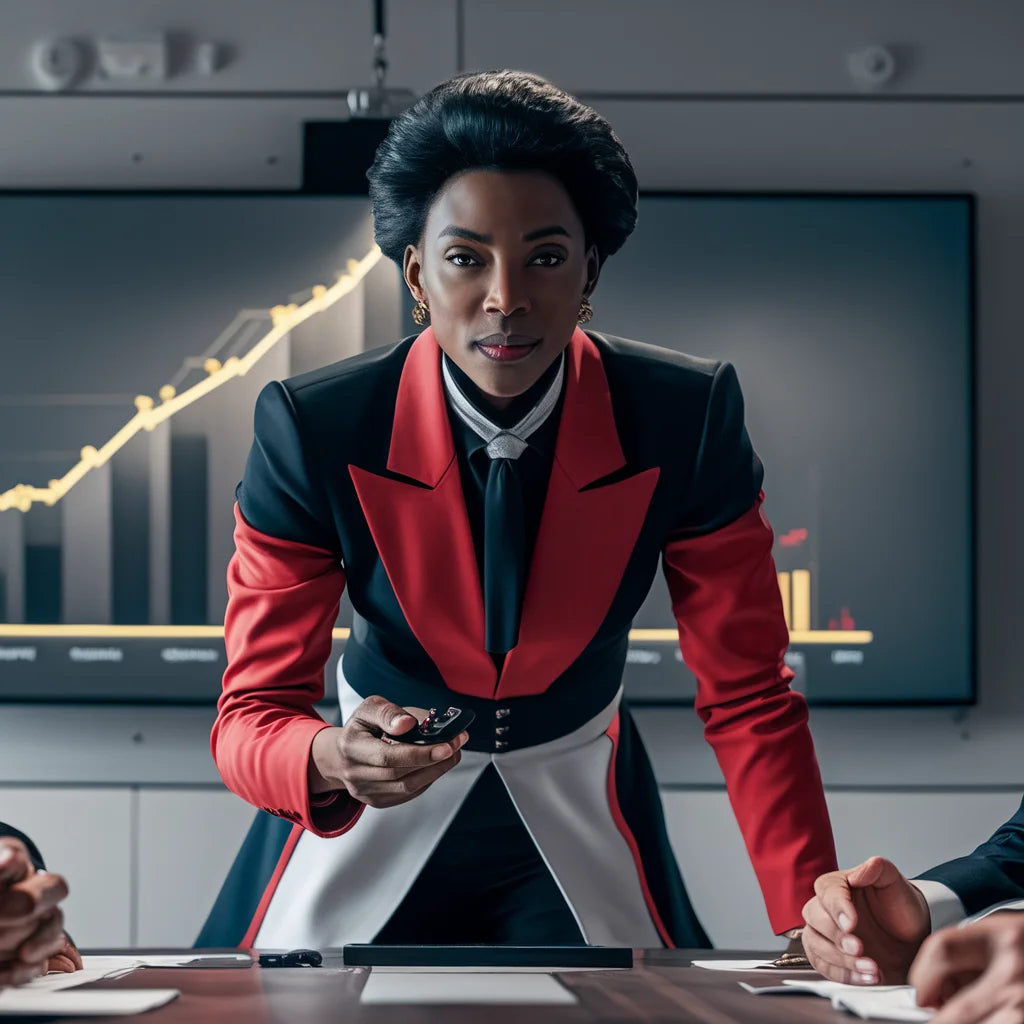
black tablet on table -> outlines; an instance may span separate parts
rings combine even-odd
[[[631,968],[633,963],[632,949],[624,947],[582,946],[505,946],[483,945],[400,945],[348,944],[343,947],[343,962],[350,966],[424,967],[534,967],[540,969],[579,968]]]

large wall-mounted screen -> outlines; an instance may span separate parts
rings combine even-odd
[[[252,407],[261,385],[409,334],[408,299],[396,269],[374,255],[368,201],[356,196],[193,194],[0,193],[0,568],[0,700],[213,701],[225,662],[221,633],[234,492],[252,436]],[[972,203],[967,196],[646,195],[634,237],[604,266],[591,328],[734,363],[745,393],[750,434],[765,466],[766,510],[776,530],[775,558],[792,642],[786,659],[812,703],[966,702],[973,698]],[[666,589],[660,578],[635,623],[627,667],[627,694],[636,702],[690,702],[696,683],[680,659]],[[352,609],[343,606],[327,682],[343,646]]]

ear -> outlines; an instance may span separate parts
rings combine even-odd
[[[413,297],[417,302],[424,301],[426,296],[421,283],[422,267],[422,261],[418,248],[413,245],[408,245],[405,251],[403,259],[403,277]]]
[[[597,247],[592,244],[588,249],[586,255],[586,278],[583,293],[584,297],[589,298],[595,289],[600,275],[601,265],[599,254]]]

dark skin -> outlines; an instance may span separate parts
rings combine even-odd
[[[576,327],[581,300],[593,293],[600,264],[596,247],[587,244],[582,223],[565,188],[557,179],[543,172],[474,170],[452,177],[435,198],[428,213],[423,237],[405,250],[404,276],[413,297],[429,306],[434,334],[441,349],[466,373],[497,410],[530,388],[565,349]],[[418,722],[407,710],[374,695],[362,702],[343,727],[328,727],[317,733],[311,746],[308,779],[312,794],[341,790],[372,807],[388,807],[410,801],[459,763],[467,732],[450,742],[427,748],[389,742],[382,734],[402,734]]]
[[[474,169],[452,178],[432,203],[420,243],[406,247],[403,275],[413,297],[429,306],[431,325],[439,346],[499,408],[531,387],[566,347],[576,327],[581,300],[591,295],[598,280],[599,260],[596,247],[586,243],[583,225],[565,188],[556,178],[539,171],[513,172]],[[511,354],[521,358],[499,358]]]
[[[0,839],[0,986],[21,984],[43,974],[48,970],[69,972],[82,968],[82,963],[77,951],[63,932],[63,915],[58,903],[68,894],[67,882],[60,876],[52,873],[36,871],[23,844],[14,838]]]

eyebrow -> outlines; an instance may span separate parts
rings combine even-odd
[[[438,237],[455,236],[467,238],[488,245],[492,240],[491,236],[478,233],[468,229],[449,224],[439,233]],[[532,241],[542,237],[556,235],[571,237],[567,229],[559,225],[550,225],[528,232],[522,236],[523,241]]]

